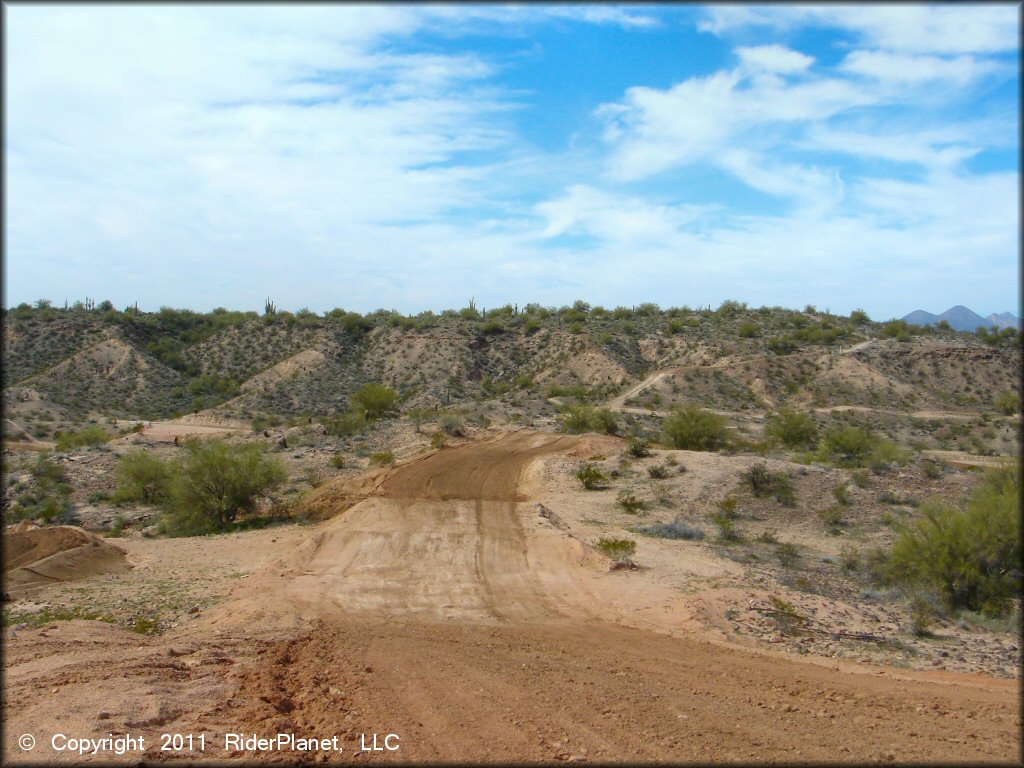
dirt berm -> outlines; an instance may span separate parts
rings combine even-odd
[[[130,569],[123,550],[106,542],[101,538],[74,526],[38,527],[25,526],[20,528],[8,528],[3,534],[3,545],[5,576],[4,592],[15,598],[30,594],[35,587],[52,582],[72,581],[94,575]]]

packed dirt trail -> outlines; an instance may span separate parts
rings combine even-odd
[[[85,622],[69,624],[62,636],[20,634],[7,653],[6,733],[62,727],[87,733],[130,732],[207,734],[206,758],[297,760],[297,753],[225,751],[222,734],[233,731],[272,737],[279,732],[325,740],[336,735],[345,750],[310,753],[310,762],[363,760],[468,762],[607,761],[737,762],[865,761],[1019,762],[1018,682],[946,673],[914,673],[818,659],[815,663],[713,643],[688,613],[688,596],[659,587],[642,571],[611,571],[607,560],[538,511],[529,480],[531,463],[547,454],[566,453],[582,457],[613,448],[614,438],[580,438],[521,432],[442,451],[346,484],[323,487],[310,504],[326,517],[297,549],[239,584],[230,600],[175,634],[143,642]],[[395,751],[360,752],[372,733],[397,735]],[[5,737],[5,757],[50,761],[70,758],[45,750],[13,755]],[[167,760],[168,754],[150,749],[146,757]],[[107,715],[95,723],[97,706]]]

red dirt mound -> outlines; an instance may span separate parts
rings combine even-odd
[[[84,530],[70,526],[25,529],[8,529],[3,538],[6,591],[13,596],[46,583],[76,580],[99,574],[126,570],[130,568],[123,550]]]

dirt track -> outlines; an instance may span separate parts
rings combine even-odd
[[[374,760],[497,762],[580,759],[610,761],[1019,761],[1018,683],[975,676],[915,673],[825,662],[812,663],[712,644],[698,636],[681,602],[639,572],[607,573],[607,562],[537,513],[524,480],[531,461],[546,453],[569,450],[584,458],[599,448],[598,440],[518,433],[492,442],[450,449],[378,474],[362,489],[367,498],[312,530],[300,548],[239,585],[231,600],[174,635],[146,641],[89,623],[64,624],[60,632],[21,632],[8,646],[4,757],[13,757],[11,739],[28,730],[42,733],[59,725],[86,733],[206,732],[215,745],[224,731],[342,739],[346,751],[317,756],[347,762],[362,733],[399,734],[401,750],[363,755]],[[320,502],[349,497],[350,489],[327,489]],[[39,748],[28,757],[48,761],[61,756]],[[205,757],[228,756],[218,746]],[[110,714],[97,722],[99,706]]]

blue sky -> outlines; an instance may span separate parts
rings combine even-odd
[[[108,297],[118,306],[259,309],[268,295],[282,308],[418,311],[531,302],[560,306],[579,298],[610,307],[652,301],[665,306],[716,306],[726,299],[846,313],[860,306],[876,319],[964,304],[979,312],[1018,311],[1020,11],[1014,5],[551,5],[74,6],[5,5],[6,147],[5,303]]]

